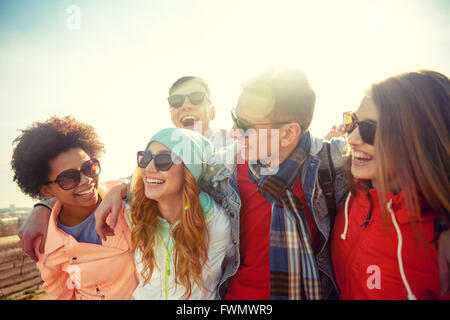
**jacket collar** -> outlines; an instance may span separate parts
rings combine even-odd
[[[324,141],[324,139],[315,137],[311,134],[308,135],[310,140],[311,146],[309,150],[309,155],[314,156],[318,155],[318,154],[322,148]]]
[[[45,255],[48,255],[63,246],[69,243],[71,237],[57,227],[57,218],[60,213],[62,205],[59,199],[54,206],[50,216],[48,227],[46,243],[45,244]],[[99,183],[98,191],[100,198],[104,197],[107,191],[107,186]]]
[[[237,142],[236,142],[226,147],[216,150],[212,156],[208,159],[207,164],[207,171],[203,178],[207,181],[209,180],[214,182],[217,181],[222,181],[232,176],[233,172],[235,171],[237,159]]]
[[[68,239],[66,234],[57,227],[57,218],[61,210],[61,202],[58,200],[54,206],[50,216],[48,227],[46,243],[45,244],[45,256],[51,253],[60,247],[65,245]]]
[[[292,186],[298,175],[300,169],[310,153],[311,147],[312,137],[310,133],[306,132],[304,136],[299,141],[296,147],[286,159],[276,168],[269,168],[262,165],[258,162],[257,164],[249,164],[249,176],[255,180],[256,180],[259,185],[261,180],[264,184],[265,180],[272,180],[268,177],[275,177],[278,181],[277,185],[282,184],[286,186],[281,187],[277,187],[282,193],[282,189]],[[269,174],[272,170],[273,174]],[[265,168],[266,174],[263,171]]]
[[[215,151],[214,155],[208,160],[209,172],[210,179],[213,181],[221,181],[230,178],[235,170],[238,161],[237,142],[234,143],[224,148]],[[310,142],[310,148],[308,154],[313,157],[318,155],[318,154],[322,148],[325,139],[315,137],[309,132],[305,134],[304,138],[307,138]]]
[[[420,214],[416,213],[414,217],[409,213],[406,204],[404,190],[398,193],[394,193],[390,191],[386,191],[386,205],[392,200],[391,206],[396,218],[400,224],[406,223],[410,223],[412,217],[417,221],[423,220],[428,212],[425,200],[421,194],[418,194],[419,199],[418,200]],[[379,199],[380,195],[377,189],[372,188],[368,190],[369,195],[372,199],[375,210],[379,210]],[[357,198],[364,202],[367,200],[366,191],[356,189],[357,194]]]

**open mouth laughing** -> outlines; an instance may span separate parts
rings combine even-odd
[[[96,193],[96,189],[94,185],[92,185],[87,189],[83,191],[79,192],[75,194],[74,195],[74,196],[79,197],[83,199],[88,200],[94,197]]]
[[[192,115],[186,115],[181,118],[181,122],[183,126],[187,127],[192,126],[194,125],[195,121],[197,121],[200,119],[196,116]]]
[[[355,165],[359,166],[364,165],[368,163],[373,160],[373,156],[372,156],[367,153],[361,151],[353,150],[352,151],[352,163]]]
[[[165,180],[154,178],[146,178],[146,182],[149,187],[156,187],[161,185],[165,183]]]

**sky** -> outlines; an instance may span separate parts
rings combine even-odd
[[[311,132],[317,136],[324,136],[334,124],[340,124],[343,111],[356,110],[365,90],[373,83],[397,73],[423,69],[436,70],[450,77],[450,2],[443,0],[340,0],[280,0],[274,1],[252,0],[162,0],[148,1],[64,0],[56,1],[0,0],[0,182],[0,208],[30,206],[36,201],[21,193],[14,181],[10,164],[14,139],[24,129],[35,121],[43,121],[52,116],[71,116],[94,127],[108,150],[101,159],[103,181],[127,176],[135,169],[135,152],[142,148],[157,130],[172,126],[167,98],[169,86],[181,76],[194,75],[202,77],[209,83],[216,112],[215,128],[231,128],[230,110],[236,106],[242,82],[269,69],[297,68],[306,72],[317,97]]]

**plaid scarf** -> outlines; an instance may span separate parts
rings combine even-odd
[[[249,176],[251,181],[258,185],[259,192],[272,204],[272,213],[270,233],[270,253],[271,299],[306,299],[310,300],[321,299],[320,277],[308,227],[306,223],[303,206],[292,190],[293,185],[299,176],[301,168],[309,152],[311,144],[310,132],[307,132],[301,139],[295,150],[291,154],[279,167],[278,172],[272,175],[260,175],[262,165],[250,165]]]

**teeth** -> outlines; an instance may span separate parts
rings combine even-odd
[[[197,117],[189,115],[184,117],[183,116],[182,121],[189,120],[195,120],[193,121],[197,120]]]
[[[145,180],[149,183],[154,184],[160,184],[164,183],[164,180],[156,179],[152,179],[148,178]]]
[[[353,151],[352,154],[353,158],[357,158],[361,159],[370,160],[372,159],[372,157],[362,152],[357,151]]]
[[[83,192],[78,193],[78,195],[83,195],[90,194],[93,190],[94,189],[92,186],[92,188]]]

